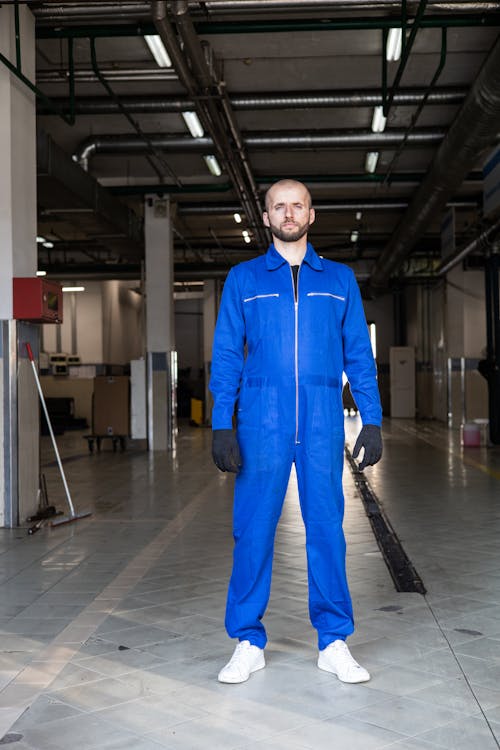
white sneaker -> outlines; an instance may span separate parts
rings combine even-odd
[[[336,640],[331,643],[323,650],[319,651],[318,668],[336,675],[341,682],[352,683],[358,683],[365,682],[370,680],[370,675],[368,671],[358,664],[352,656],[345,642],[341,640]]]
[[[240,683],[248,680],[250,674],[265,667],[264,650],[252,644],[247,640],[242,640],[236,647],[231,659],[219,673],[218,677],[218,681],[224,683]]]

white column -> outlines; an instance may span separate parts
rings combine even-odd
[[[34,352],[38,354],[39,329],[37,325],[13,321],[12,277],[34,277],[37,266],[36,237],[36,144],[35,95],[0,62],[0,261],[2,271],[0,275],[0,310],[1,340],[0,385],[2,396],[0,403],[0,436],[3,440],[3,448],[0,453],[0,526],[14,526],[27,515],[36,510],[39,479],[39,415],[38,397],[30,364],[26,356],[25,343],[30,342]],[[26,6],[19,4],[22,73],[31,81],[35,81],[35,27],[33,14]],[[15,65],[16,58],[14,7],[4,5],[0,10],[0,52]]]
[[[211,425],[212,397],[209,388],[209,383],[211,370],[212,350],[212,346],[217,314],[217,293],[218,285],[216,280],[204,280],[204,287],[203,316],[203,335],[204,357],[205,391],[205,421]]]
[[[175,348],[173,288],[173,240],[169,199],[147,194],[145,201],[145,264],[146,286],[146,334],[148,402],[148,441],[150,450],[166,450],[175,448],[176,419],[177,358]]]

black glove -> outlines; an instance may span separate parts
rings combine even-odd
[[[242,463],[240,451],[235,432],[231,429],[213,430],[212,453],[213,461],[219,470],[226,472],[238,473]]]
[[[364,454],[363,459],[358,467],[361,471],[367,466],[375,465],[380,459],[382,455],[382,439],[380,426],[368,424],[362,427],[355,444],[353,452],[353,458],[357,458],[360,452],[361,448],[364,448]]]

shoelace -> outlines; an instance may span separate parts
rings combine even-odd
[[[354,659],[350,653],[346,644],[342,641],[335,643],[333,648],[344,664],[349,667],[354,668],[361,668],[360,666]]]
[[[250,649],[251,645],[249,641],[241,641],[237,646],[229,662],[228,667],[231,665],[232,666],[238,663],[244,655],[244,652],[246,652]]]

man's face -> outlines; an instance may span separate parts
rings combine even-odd
[[[284,242],[295,242],[301,239],[307,232],[315,217],[314,209],[310,208],[310,199],[306,188],[299,183],[292,183],[288,185],[277,185],[268,192],[266,210],[263,216],[264,224],[271,229],[273,236]]]

